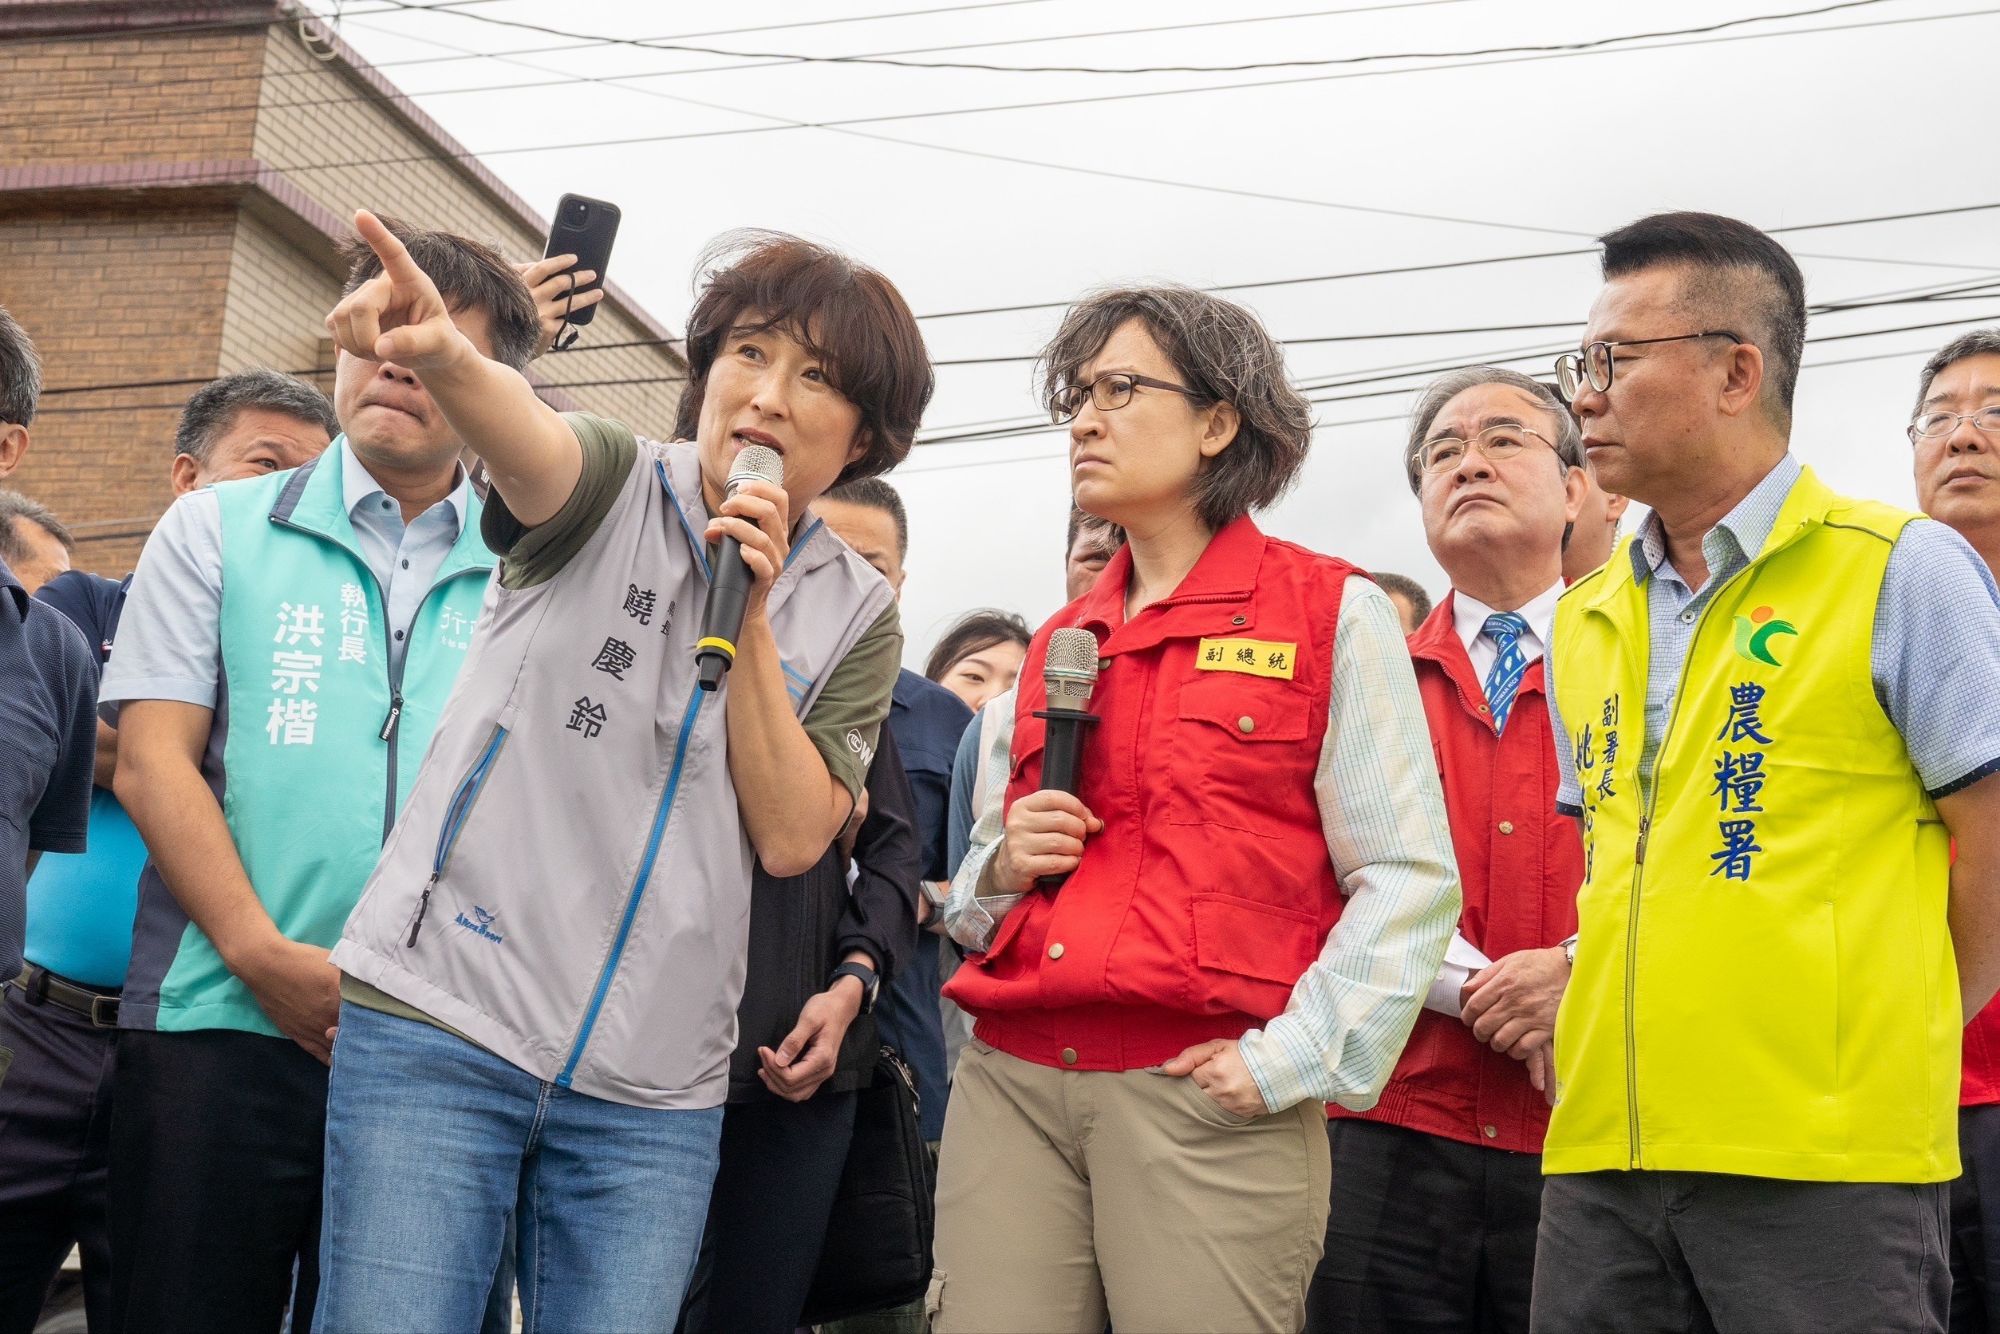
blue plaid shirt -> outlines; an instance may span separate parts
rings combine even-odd
[[[1902,738],[1925,788],[1933,797],[1947,795],[2000,768],[2000,602],[2000,591],[1982,559],[1958,533],[1935,520],[1919,519],[1906,526],[1892,549],[1880,589],[1871,643],[1872,677],[1877,696]],[[1668,560],[1663,528],[1656,515],[1648,515],[1628,549],[1636,579],[1648,587],[1649,663],[1640,772],[1642,793],[1649,791],[1676,684],[1703,610],[1717,589],[1761,551],[1803,468],[1789,452],[1702,540],[1710,576],[1700,590],[1690,589]],[[1560,775],[1558,809],[1573,816],[1582,813],[1571,737],[1559,718],[1552,682],[1548,699]]]

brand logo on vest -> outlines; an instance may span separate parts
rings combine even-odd
[[[1780,635],[1798,635],[1799,631],[1789,622],[1774,618],[1774,610],[1768,606],[1759,606],[1748,616],[1735,616],[1735,651],[1742,658],[1775,666],[1782,665],[1772,652],[1771,640]]]
[[[493,943],[503,943],[504,936],[491,930],[490,925],[496,914],[474,904],[472,918],[468,918],[464,912],[459,912],[454,919],[455,924]]]

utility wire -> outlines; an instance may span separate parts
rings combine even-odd
[[[1163,65],[1132,67],[1069,65],[1016,66],[956,61],[912,61],[897,56],[851,55],[822,56],[795,52],[746,51],[644,39],[581,33],[543,24],[455,10],[449,16],[499,27],[586,42],[750,60],[773,60],[788,63],[871,65],[913,69],[1045,74],[1069,73],[1118,76],[1170,73],[1236,73],[1275,69],[1339,67],[1402,61],[1454,59],[1496,55],[1580,53],[1628,43],[1706,35],[1755,24],[1823,16],[1832,13],[1876,6],[1887,0],[1837,0],[1833,3],[1802,10],[1744,16],[1701,25],[1556,43],[1522,44],[1448,51],[1424,50],[1250,62],[1220,65]],[[404,0],[386,0],[395,9],[420,12],[427,8]]]
[[[1361,77],[1475,67],[1761,39],[1988,16],[2000,12],[2000,6],[1981,9],[1853,24],[1791,29],[1770,33],[1729,34],[1646,46],[1543,53],[1441,65],[1407,67],[1382,71],[1355,71],[1229,84],[1212,84],[1083,97],[1058,98],[1016,103],[881,114],[870,116],[549,144],[511,146],[451,154],[426,153],[383,158],[348,159],[276,165],[277,170],[296,173],[324,170],[411,164],[453,157],[461,159],[720,138],[803,129],[821,129],[1105,103],[1147,98],[1277,87]]]

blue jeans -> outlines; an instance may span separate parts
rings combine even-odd
[[[317,1334],[378,1334],[479,1329],[512,1215],[518,1225],[517,1278],[527,1334],[593,1330],[672,1331],[692,1271],[718,1161],[722,1108],[675,1111],[630,1107],[556,1087],[439,1028],[343,1003],[329,1096]]]

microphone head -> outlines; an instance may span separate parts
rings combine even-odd
[[[744,482],[753,480],[783,485],[783,458],[777,451],[763,445],[749,445],[739,452],[728,475],[725,490],[731,494]]]
[[[1081,628],[1061,628],[1053,632],[1047,645],[1044,668],[1044,681],[1048,707],[1079,712],[1086,710],[1098,676],[1098,643],[1091,631]]]

